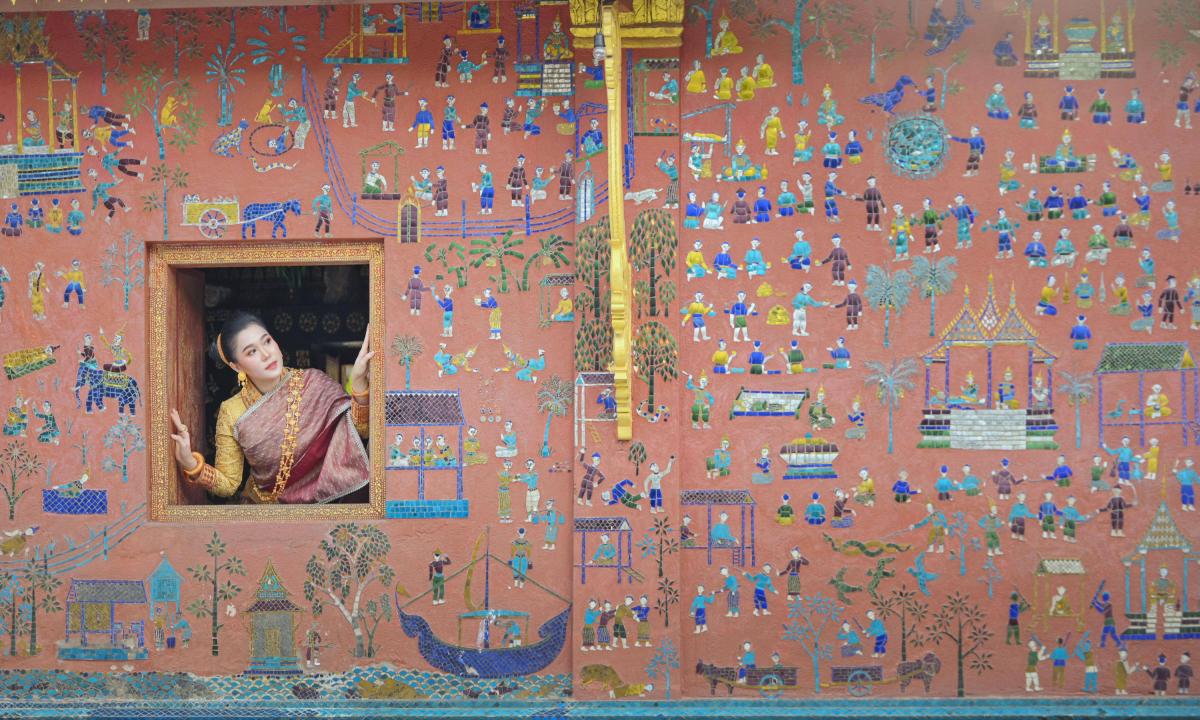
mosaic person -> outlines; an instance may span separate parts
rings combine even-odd
[[[362,440],[368,435],[369,362],[373,356],[368,331],[351,372],[351,395],[321,370],[285,368],[283,353],[262,321],[249,313],[237,312],[225,322],[209,354],[239,374],[240,390],[221,404],[215,427],[216,458],[210,465],[193,447],[190,432],[175,409],[171,413],[174,456],[187,481],[218,497],[240,496],[241,503],[296,504],[357,500],[369,480],[369,459]],[[243,463],[250,465],[250,477],[243,478]]]

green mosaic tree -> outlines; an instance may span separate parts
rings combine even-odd
[[[169,205],[169,196],[172,190],[185,189],[188,185],[189,174],[180,164],[171,169],[166,163],[158,163],[153,165],[151,171],[150,182],[159,186],[159,192],[142,195],[142,203],[143,211],[149,213],[161,210],[162,220],[162,236],[164,241],[168,239]]]
[[[1095,392],[1094,375],[1088,372],[1080,373],[1074,373],[1064,370],[1059,370],[1059,383],[1057,389],[1059,393],[1066,396],[1074,409],[1075,435],[1075,447],[1080,450],[1082,443],[1082,433],[1081,410],[1082,405],[1091,400]]]
[[[23,636],[29,632],[29,615],[22,610],[22,597],[24,593],[24,589],[21,583],[22,574],[14,569],[0,571],[0,623],[0,628],[7,632],[9,637],[9,644],[8,655],[14,657],[18,655],[17,638]]]
[[[61,611],[62,607],[55,592],[62,586],[62,581],[49,571],[46,559],[34,557],[27,562],[24,572],[26,584],[24,604],[28,607],[29,617],[29,639],[28,652],[31,656],[37,654],[41,649],[38,643],[38,613],[56,613]]]
[[[30,489],[29,487],[18,489],[18,484],[26,478],[33,476],[42,470],[43,463],[37,456],[30,452],[22,440],[12,440],[0,454],[0,475],[7,476],[7,484],[0,484],[0,490],[4,493],[8,506],[8,517],[10,521],[14,520],[16,507]]]
[[[628,461],[635,465],[635,476],[640,476],[640,468],[641,464],[645,463],[647,459],[647,453],[644,444],[640,441],[633,441],[630,445],[627,454]]]
[[[593,319],[600,320],[608,317],[609,299],[606,293],[602,292],[603,283],[606,282],[611,268],[610,233],[607,216],[595,224],[587,226],[578,232],[576,239],[576,264],[579,280],[583,288],[582,297],[577,301],[583,314],[585,308],[591,311]]]
[[[542,265],[552,264],[556,270],[570,265],[570,259],[567,254],[567,250],[571,247],[571,243],[560,234],[541,234],[538,240],[539,244],[538,249],[529,254],[525,262],[519,287],[523,292],[530,289],[529,273],[536,262],[541,261]]]
[[[632,346],[632,359],[634,372],[648,385],[648,408],[655,409],[655,387],[656,379],[668,381],[678,378],[678,347],[674,337],[668,328],[658,321],[651,321],[638,327]]]
[[[394,569],[385,562],[392,545],[389,536],[377,526],[366,526],[355,523],[341,523],[334,527],[307,562],[303,596],[311,603],[313,616],[320,617],[328,604],[336,609],[351,627],[355,638],[354,657],[374,657],[378,649],[374,642],[374,629],[382,612],[390,613],[390,607],[383,605],[395,577]],[[376,583],[384,590],[373,606],[370,599],[364,598],[367,589]]]
[[[613,330],[610,322],[606,319],[584,319],[578,327],[575,338],[574,358],[576,369],[581,372],[603,372],[608,370],[612,361],[612,348]]]
[[[205,548],[205,553],[212,559],[210,564],[198,564],[187,569],[196,581],[212,586],[210,597],[194,599],[186,608],[198,618],[211,618],[211,653],[214,657],[219,655],[219,632],[225,625],[219,621],[221,614],[220,603],[229,601],[240,595],[241,587],[233,583],[227,576],[245,576],[244,566],[240,558],[227,554],[227,547],[214,530],[212,538]],[[226,577],[222,584],[221,573],[225,573]]]
[[[468,283],[467,271],[469,266],[466,257],[466,247],[455,240],[450,240],[444,248],[436,243],[431,243],[425,248],[424,256],[427,262],[440,262],[445,276],[454,275],[459,288],[466,287]],[[438,275],[437,279],[442,279],[443,275]]]
[[[663,616],[664,620],[664,627],[669,628],[670,620],[670,607],[680,602],[679,591],[674,580],[666,577],[661,577],[657,584],[657,594],[654,607],[656,612]]]
[[[911,274],[917,289],[921,297],[930,299],[930,316],[929,337],[936,337],[936,298],[947,294],[952,290],[957,274],[953,268],[957,263],[957,259],[952,256],[943,257],[935,260],[923,255],[918,255],[912,258]]]
[[[125,106],[130,119],[136,120],[144,114],[153,124],[158,147],[158,160],[166,160],[167,130],[171,131],[170,145],[182,152],[195,143],[198,131],[203,124],[200,111],[196,106],[193,86],[188,79],[165,79],[163,69],[153,64],[143,64],[141,70],[130,85],[125,98]],[[164,125],[163,108],[168,105],[173,109],[165,118],[170,124]]]
[[[680,667],[680,657],[674,642],[670,637],[666,637],[661,640],[656,651],[646,667],[647,676],[655,680],[661,675],[664,681],[665,700],[671,700],[671,671]]]
[[[509,290],[509,272],[506,263],[506,258],[525,259],[525,255],[517,249],[524,243],[524,237],[515,237],[513,231],[509,230],[502,237],[492,236],[487,239],[478,238],[472,239],[470,253],[475,259],[471,261],[471,267],[477,269],[486,264],[490,267],[499,266],[499,275],[489,275],[489,280],[497,285],[498,292],[506,294]]]
[[[119,284],[122,290],[123,309],[128,312],[131,291],[144,285],[144,261],[142,257],[143,242],[135,237],[132,231],[127,230],[122,233],[121,245],[115,242],[107,247],[101,264],[104,275],[100,283],[105,287],[114,284]]]
[[[668,316],[670,311],[666,303],[661,303],[661,313],[658,293],[660,281],[668,281],[676,266],[678,242],[678,235],[673,212],[660,208],[652,208],[640,212],[635,219],[629,237],[628,249],[629,259],[632,269],[638,272],[647,271],[648,281],[646,286],[648,310],[648,316],[652,318],[659,315]]]

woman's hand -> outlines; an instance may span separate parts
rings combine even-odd
[[[367,325],[365,337],[351,372],[351,392],[356,395],[362,395],[368,392],[370,387],[369,374],[369,362],[373,357],[375,353],[370,350],[370,326]]]
[[[192,454],[192,449],[189,430],[183,423],[177,411],[172,408],[171,413],[171,419],[174,431],[170,436],[173,442],[173,448],[176,461],[185,472],[193,472],[198,464],[197,460]]]

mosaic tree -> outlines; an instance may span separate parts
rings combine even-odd
[[[871,306],[884,309],[885,313],[884,335],[883,344],[884,348],[890,347],[890,318],[893,308],[898,314],[908,305],[913,287],[913,277],[907,270],[892,271],[879,265],[870,265],[867,270],[864,298]]]
[[[742,16],[750,24],[755,37],[768,38],[777,27],[785,30],[790,37],[792,69],[792,84],[801,86],[805,81],[803,57],[809,46],[816,42],[823,43],[827,55],[836,55],[838,44],[829,33],[829,29],[845,25],[853,17],[853,10],[846,4],[829,0],[792,0],[793,16],[791,22],[770,16],[758,9],[755,3],[747,4],[758,13],[752,17]],[[804,37],[805,30],[811,24],[812,30],[808,37]]]
[[[858,43],[866,43],[869,47],[869,84],[876,84],[876,71],[878,62],[889,58],[897,52],[892,48],[878,49],[878,37],[880,32],[893,26],[894,17],[892,11],[880,5],[874,5],[870,13],[865,13],[864,23],[853,27],[848,31],[851,39]],[[911,38],[915,33],[910,33]]]
[[[122,247],[115,242],[106,249],[101,265],[104,275],[101,281],[102,286],[106,287],[118,282],[122,290],[123,308],[128,312],[131,290],[143,287],[144,281],[144,261],[142,257],[143,242],[134,237],[133,232],[127,230],[122,233]]]
[[[79,37],[82,43],[82,53],[84,60],[99,65],[100,87],[100,94],[106,97],[108,80],[111,74],[115,80],[123,80],[125,75],[125,67],[133,57],[133,50],[128,40],[128,32],[123,24],[109,23],[106,14],[102,13],[85,18],[79,30]]]
[[[612,361],[612,325],[605,319],[583,319],[576,332],[574,354],[575,365],[578,371],[585,372],[600,372],[608,369]]]
[[[29,631],[29,615],[22,601],[23,590],[21,584],[21,575],[15,570],[0,571],[0,619],[1,627],[9,635],[9,644],[8,655],[14,657],[18,655],[17,643],[18,637],[26,635]]]
[[[206,64],[205,76],[207,82],[216,84],[219,109],[217,124],[220,128],[233,124],[233,97],[237,85],[245,85],[245,68],[237,66],[245,56],[245,52],[235,52],[232,43],[228,46],[218,45]]]
[[[1082,433],[1081,410],[1082,405],[1092,399],[1095,389],[1094,375],[1088,372],[1074,373],[1064,370],[1059,370],[1058,392],[1066,397],[1074,409],[1075,435],[1075,448],[1080,450],[1082,443]]]
[[[37,456],[30,452],[23,441],[15,440],[10,442],[0,454],[0,473],[7,477],[7,484],[0,484],[0,488],[4,493],[8,506],[8,518],[11,522],[15,517],[16,507],[30,489],[29,487],[18,489],[18,485],[26,478],[34,476],[42,470],[43,463]]]
[[[497,285],[498,292],[503,293],[509,292],[509,281],[510,273],[506,264],[506,258],[525,259],[525,255],[517,249],[524,243],[524,237],[515,237],[513,230],[508,230],[502,237],[492,236],[487,239],[476,238],[470,241],[471,248],[469,252],[474,258],[470,263],[471,267],[477,269],[486,264],[489,267],[499,267],[499,275],[488,275],[489,281]]]
[[[646,271],[649,275],[646,287],[649,317],[667,316],[671,313],[666,302],[661,303],[661,313],[659,299],[660,285],[673,284],[670,278],[676,266],[678,242],[678,235],[673,212],[659,208],[651,208],[638,213],[629,236],[629,260],[633,269],[638,272]],[[670,295],[675,296],[672,288]]]
[[[678,553],[680,548],[678,537],[668,517],[663,516],[654,519],[652,532],[647,532],[638,543],[642,558],[652,557],[656,560],[658,577],[664,577],[664,561],[666,556]]]
[[[610,232],[606,217],[599,222],[583,228],[576,236],[576,264],[583,291],[577,302],[583,315],[589,308],[594,320],[608,319],[608,294],[602,292],[603,282],[607,280],[611,267],[610,244]]]
[[[661,615],[664,619],[664,627],[669,628],[670,622],[670,609],[672,605],[678,604],[680,600],[678,587],[676,585],[674,580],[666,577],[660,577],[656,587],[655,611]]]
[[[157,37],[156,44],[161,48],[169,49],[173,56],[173,78],[178,82],[180,71],[180,64],[181,58],[199,58],[202,49],[199,34],[199,15],[191,10],[170,10],[165,13],[162,23],[166,31]]]
[[[921,297],[929,299],[930,303],[930,318],[929,337],[936,337],[936,298],[948,294],[952,289],[957,276],[957,272],[953,269],[957,264],[957,258],[950,256],[939,258],[935,260],[923,255],[919,255],[912,258],[911,274]]]
[[[928,611],[928,605],[919,598],[917,591],[908,589],[904,584],[901,587],[886,594],[877,594],[873,596],[873,603],[881,619],[897,618],[900,622],[900,643],[901,661],[908,661],[907,650],[909,642],[918,638],[920,624],[925,621]]]
[[[538,409],[547,416],[544,428],[543,441],[540,453],[542,457],[550,457],[551,449],[549,440],[551,423],[554,417],[565,417],[571,407],[574,390],[573,384],[568,380],[556,375],[552,375],[542,381],[537,393]]]
[[[1168,30],[1176,30],[1182,28],[1187,31],[1181,36],[1184,40],[1194,43],[1200,41],[1200,3],[1195,0],[1167,0],[1156,8],[1156,18],[1160,26]],[[1164,69],[1171,66],[1179,65],[1187,54],[1187,50],[1180,41],[1165,37],[1160,39],[1155,55]]]
[[[25,581],[25,596],[24,603],[29,614],[28,633],[29,638],[28,655],[36,655],[41,649],[38,643],[38,614],[58,613],[63,609],[55,592],[62,586],[62,581],[50,572],[45,558],[35,558],[28,560],[24,571]]]
[[[995,635],[987,626],[985,614],[979,606],[971,603],[970,597],[957,591],[946,600],[941,607],[933,613],[931,620],[925,631],[918,639],[917,645],[941,645],[943,641],[952,644],[955,653],[957,676],[957,697],[965,697],[965,672],[968,668],[979,675],[992,669],[992,652],[983,648]]]
[[[195,106],[193,88],[189,80],[165,79],[163,69],[153,64],[143,64],[142,69],[130,86],[124,102],[130,119],[136,120],[144,114],[153,122],[158,149],[158,160],[166,160],[166,130],[172,130],[170,145],[182,152],[195,143],[197,133],[202,124],[200,110]]]
[[[391,349],[398,357],[398,361],[405,370],[405,390],[411,389],[411,367],[424,350],[424,344],[422,338],[418,335],[398,335],[393,340]]]
[[[680,668],[680,659],[678,651],[673,640],[669,636],[663,638],[651,659],[646,667],[647,677],[657,680],[661,675],[664,683],[665,699],[671,700],[671,671]]]
[[[444,248],[435,243],[431,243],[425,248],[424,256],[427,262],[440,262],[446,278],[453,273],[456,279],[458,288],[466,287],[468,283],[467,275],[468,265],[466,257],[466,247],[455,240],[450,240]],[[438,279],[444,277],[439,274]]]
[[[188,610],[200,619],[211,618],[211,653],[214,657],[219,655],[219,632],[225,625],[219,621],[223,610],[219,604],[223,602],[229,602],[240,594],[242,588],[230,580],[229,576],[245,576],[244,564],[238,556],[229,555],[226,544],[214,530],[212,538],[205,548],[205,552],[211,559],[211,564],[198,564],[187,569],[195,580],[211,587],[210,597],[194,599],[188,606]],[[225,573],[225,580],[221,580],[221,573]]]
[[[143,434],[131,415],[122,415],[117,423],[106,432],[102,439],[103,444],[106,449],[119,448],[119,460],[111,456],[105,456],[102,463],[103,470],[107,472],[120,472],[122,483],[127,483],[129,479],[129,457],[136,452],[144,452],[146,446]]]
[[[638,327],[637,332],[632,344],[632,359],[634,371],[648,386],[647,403],[652,412],[655,407],[655,387],[656,379],[668,381],[678,378],[678,348],[674,337],[666,326],[657,321],[651,321]]]
[[[630,445],[627,452],[627,458],[629,462],[635,465],[635,476],[640,476],[640,468],[641,464],[645,463],[647,459],[647,453],[644,444],[640,441],[633,441]]]
[[[821,593],[811,596],[799,596],[788,602],[788,621],[783,627],[783,640],[798,642],[809,658],[812,666],[813,682],[813,692],[819,694],[821,690],[820,673],[821,661],[831,659],[833,655],[833,647],[831,643],[823,642],[822,637],[826,629],[831,626],[836,628],[845,609],[833,599],[826,597]]]
[[[962,91],[964,86],[958,81],[949,82],[949,74],[966,60],[969,51],[963,49],[954,54],[946,66],[930,66],[927,70],[926,75],[940,74],[941,78],[941,91],[939,95],[939,109],[945,109],[947,95],[957,94]]]
[[[152,166],[150,181],[158,185],[160,190],[156,193],[150,193],[142,195],[142,209],[147,213],[161,211],[163,222],[163,240],[167,240],[168,236],[169,217],[168,208],[171,191],[184,189],[188,186],[189,178],[188,172],[180,165],[171,168],[165,163],[158,163]]]
[[[958,550],[950,552],[952,557],[958,560],[960,576],[967,576],[967,551],[977,551],[981,549],[979,538],[970,536],[970,531],[973,526],[969,521],[965,513],[961,511],[953,513],[952,518],[947,524],[948,539],[958,540]]]
[[[273,33],[266,25],[259,25],[259,35],[247,39],[246,43],[252,47],[251,53],[253,66],[271,62],[268,74],[272,97],[282,97],[285,80],[283,63],[289,59],[295,62],[299,62],[299,56],[307,50],[307,38],[293,26],[287,24],[285,9],[279,15],[279,30]]]
[[[572,244],[560,234],[541,234],[538,239],[539,244],[538,249],[529,254],[524,264],[521,280],[519,284],[519,289],[527,292],[530,288],[529,276],[530,270],[536,262],[540,261],[543,266],[552,264],[556,270],[570,265],[570,259],[566,253]]]
[[[229,36],[227,47],[230,51],[235,47],[237,39],[237,24],[238,16],[248,13],[251,9],[247,7],[227,7],[223,8],[212,8],[207,10],[206,24],[212,31],[228,30]]]
[[[383,590],[375,607],[378,612],[388,594],[388,589],[395,579],[395,571],[385,560],[392,546],[389,536],[377,526],[365,526],[354,523],[343,523],[334,527],[326,538],[321,540],[316,551],[307,562],[304,595],[311,604],[313,616],[321,617],[327,605],[335,608],[351,627],[355,638],[354,656],[359,658],[376,656],[377,648],[374,643],[374,629],[379,620],[371,614],[370,600],[364,600],[364,593],[375,583]]]
[[[888,440],[887,453],[892,454],[894,447],[894,412],[898,408],[906,393],[911,392],[915,387],[913,378],[918,372],[918,363],[910,357],[897,360],[893,359],[887,364],[877,361],[866,361],[864,364],[867,370],[865,381],[867,385],[875,385],[877,398],[888,408]]]

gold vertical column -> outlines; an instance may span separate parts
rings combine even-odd
[[[1126,23],[1127,23],[1126,38],[1126,52],[1130,54],[1134,54],[1134,29],[1133,25],[1135,6],[1134,0],[1127,0]]]
[[[1053,52],[1057,55],[1059,52],[1059,0],[1053,0]]]
[[[1100,0],[1100,47],[1101,53],[1107,52],[1107,29],[1108,25],[1106,11],[1106,5],[1105,0]]]
[[[606,49],[604,63],[607,104],[609,216],[610,234],[610,308],[613,331],[613,357],[614,391],[617,404],[616,426],[618,440],[632,439],[631,355],[632,333],[630,306],[632,298],[631,271],[627,255],[622,187],[623,183],[624,94],[622,90],[622,77],[620,23],[616,3],[605,2],[602,9],[601,27]]]
[[[1025,49],[1024,51],[1026,55],[1032,54],[1032,8],[1031,1],[1027,0],[1024,13],[1025,27]]]
[[[17,145],[16,150],[17,154],[23,154],[24,126],[23,100],[22,79],[22,67],[19,61],[14,64],[14,68],[16,77],[16,103],[17,115],[15,124],[17,132]]]

